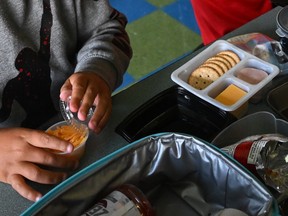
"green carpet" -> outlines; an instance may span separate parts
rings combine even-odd
[[[129,73],[137,80],[160,67],[194,49],[201,43],[201,39],[199,35],[193,32],[177,21],[160,10],[158,10],[128,25],[127,30],[130,36],[131,42],[134,52],[133,58],[128,69]]]

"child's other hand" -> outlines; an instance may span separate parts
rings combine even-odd
[[[65,169],[75,169],[78,165],[79,162],[74,160],[73,159],[63,155],[53,153],[46,149],[51,149],[71,153],[73,150],[73,145],[65,141],[49,135],[43,131],[20,128],[14,128],[12,129],[9,128],[5,129],[0,129],[0,162],[1,166],[0,171],[0,181],[10,184],[20,195],[32,201],[36,201],[43,195],[27,184],[26,181],[27,180],[43,184],[55,184],[64,180],[67,176],[67,172],[57,172],[43,168],[43,166]]]

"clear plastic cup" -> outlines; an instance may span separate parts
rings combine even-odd
[[[62,116],[66,122],[81,130],[83,126],[87,126],[94,112],[95,108],[95,106],[94,106],[90,108],[85,120],[86,121],[80,121],[82,120],[78,119],[77,112],[72,112],[70,109],[70,105],[71,97],[70,95],[67,99],[67,101],[63,101],[61,99],[59,105],[60,105],[60,109]]]

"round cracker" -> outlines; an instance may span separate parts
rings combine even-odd
[[[206,67],[202,66],[204,67],[200,67],[193,71],[190,76],[188,82],[191,86],[197,89],[202,90],[212,83],[220,77],[218,73],[212,68]]]
[[[241,59],[240,58],[234,51],[230,50],[225,50],[218,53],[221,54],[225,54],[230,56],[234,59],[236,63],[240,62]]]
[[[227,72],[229,70],[229,66],[228,68],[227,64],[225,64],[222,60],[214,59],[215,60],[210,60],[204,63],[204,64],[209,63],[213,63],[217,65],[222,68],[223,74]]]
[[[226,59],[229,63],[231,67],[231,68],[237,64],[237,62],[230,56],[226,54],[220,53],[218,53],[217,56],[220,56]]]
[[[220,64],[217,64],[217,62],[211,61],[209,62],[205,62],[199,67],[209,67],[214,69],[219,75],[220,76],[222,76],[225,72],[225,68],[221,66],[221,61]]]
[[[228,60],[227,60],[221,56],[213,56],[206,60],[206,62],[213,61],[217,61],[222,63],[225,67],[225,72],[227,72],[230,68],[231,70],[231,66]]]

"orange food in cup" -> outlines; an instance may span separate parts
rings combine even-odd
[[[58,137],[67,141],[73,144],[75,148],[76,147],[78,146],[86,140],[87,135],[87,131],[82,131],[78,130],[72,126],[70,125],[60,125],[62,126],[57,126],[56,129],[50,129],[46,131],[49,134]]]

